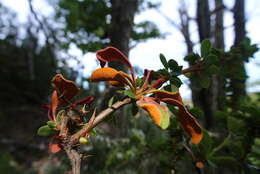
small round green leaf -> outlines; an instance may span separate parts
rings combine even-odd
[[[164,55],[160,53],[159,57],[160,57],[161,62],[165,68],[166,69],[168,69],[168,64],[166,59]]]
[[[53,121],[48,121],[47,124],[49,127],[50,128],[52,129],[56,127],[56,123]]]
[[[41,136],[48,136],[52,135],[54,131],[53,132],[53,128],[52,130],[48,125],[43,125],[45,126],[40,127],[37,132],[38,135]]]
[[[134,92],[130,89],[128,89],[124,91],[124,94],[131,98],[135,98],[136,97],[135,93],[132,93]]]
[[[204,57],[208,55],[210,51],[211,47],[211,43],[209,39],[206,39],[202,41],[201,44],[201,56]]]

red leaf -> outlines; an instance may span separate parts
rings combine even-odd
[[[121,51],[114,47],[110,46],[108,47],[107,47],[96,52],[96,56],[100,62],[101,67],[104,67],[106,63],[106,62],[115,61],[120,61],[124,63],[130,68],[132,68],[132,66],[129,61],[128,59]]]
[[[201,140],[203,136],[203,134],[201,128],[199,124],[193,116],[188,112],[183,103],[177,100],[170,98],[161,98],[163,99],[159,99],[164,102],[178,107],[179,109],[179,113],[178,122],[179,120],[184,130],[191,136],[191,140],[194,144],[198,144]]]
[[[56,119],[56,111],[59,104],[59,100],[58,95],[56,90],[54,90],[52,94],[51,101],[51,105],[52,117],[55,121]]]
[[[58,74],[54,76],[51,82],[53,86],[58,93],[59,102],[59,106],[61,106],[67,103],[67,101],[72,99],[79,91],[79,88],[77,88],[76,84],[72,81],[66,79],[60,74]]]
[[[57,153],[58,152],[62,149],[60,145],[58,144],[51,144],[50,142],[49,147],[49,151],[53,153]]]
[[[96,56],[97,58],[100,62],[101,67],[104,67],[106,63],[106,62],[115,61],[120,61],[127,65],[130,69],[131,73],[133,79],[131,80],[134,80],[134,71],[132,66],[128,59],[121,51],[114,47],[110,46],[96,52]]]
[[[77,105],[81,105],[86,104],[87,106],[91,106],[89,105],[94,101],[94,97],[93,96],[89,96],[84,98],[80,100],[79,100],[71,105],[73,106],[71,107],[76,107]]]
[[[157,98],[161,99],[166,98],[170,98],[176,100],[177,100],[182,103],[182,97],[181,97],[179,92],[171,92],[163,90],[153,90],[151,93],[155,94]]]
[[[61,141],[59,136],[53,136],[50,142],[48,147],[50,152],[55,153],[59,152],[62,148],[61,143],[60,145]]]

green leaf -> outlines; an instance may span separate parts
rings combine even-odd
[[[178,89],[175,85],[170,84],[172,85],[167,85],[162,88],[165,90],[171,92],[175,92],[179,91],[179,87]]]
[[[171,84],[176,86],[178,88],[182,85],[182,81],[178,78],[176,77],[170,77],[170,82]]]
[[[204,57],[208,55],[210,51],[211,47],[211,43],[209,39],[206,39],[202,41],[201,44],[201,56]]]
[[[259,155],[260,155],[260,146],[254,145],[251,147],[251,151]]]
[[[108,103],[108,107],[111,107],[113,104],[115,96],[114,96],[110,98]]]
[[[96,136],[97,135],[97,131],[96,128],[92,128],[94,129],[91,129],[90,134],[92,136]]]
[[[178,64],[175,60],[171,59],[168,61],[168,64],[169,68],[173,71],[177,70],[179,66],[178,65]]]
[[[192,53],[193,54],[190,54],[184,57],[184,60],[189,62],[191,64],[195,64],[196,62],[197,61],[201,59],[200,55]]]
[[[207,157],[211,154],[210,153],[212,150],[213,141],[209,134],[206,130],[203,130],[203,138],[199,145],[202,153]]]
[[[49,127],[49,128],[54,129],[56,127],[56,123],[53,121],[48,121],[47,124]]]
[[[207,161],[211,167],[216,168],[217,168],[217,166],[213,161],[209,160],[207,160]]]
[[[167,61],[164,55],[160,53],[159,58],[160,56],[160,60],[163,65],[165,68],[166,69],[168,70],[169,66],[168,68],[168,64]]]
[[[227,119],[227,126],[229,130],[230,131],[235,134],[240,135],[245,135],[246,133],[246,126],[244,121],[240,119],[235,118],[231,116],[230,115]]]
[[[139,87],[143,85],[143,78],[137,77],[136,80],[136,85]]]
[[[260,138],[255,138],[254,140],[254,144],[258,145],[259,147],[260,145]]]
[[[160,126],[162,129],[167,129],[170,123],[170,117],[169,112],[164,110],[161,108],[159,108],[161,115],[161,119],[160,117],[161,121]]]
[[[204,58],[206,65],[216,64],[218,61],[218,57],[215,55],[211,54],[205,57]]]
[[[216,157],[213,157],[210,159],[211,161],[219,166],[225,166],[233,168],[236,168],[240,166],[238,162],[234,157],[230,156],[220,156]]]
[[[128,96],[129,97],[134,99],[136,97],[135,93],[132,93],[134,92],[130,89],[128,89],[124,91],[124,94]]]
[[[66,111],[64,110],[60,110],[57,115],[56,119],[58,123],[60,123],[62,119],[63,115],[63,113],[64,115]]]
[[[45,126],[40,127],[37,132],[38,135],[41,136],[49,136],[53,134],[54,133],[53,129],[52,129],[47,125],[43,125]]]

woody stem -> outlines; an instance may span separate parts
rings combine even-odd
[[[101,122],[108,116],[112,113],[114,112],[125,105],[130,103],[131,101],[131,99],[130,98],[126,98],[121,101],[119,101],[115,103],[110,107],[104,110],[96,116],[93,122],[90,127],[85,127],[79,131],[71,137],[71,141],[74,142],[80,138],[80,136],[87,134],[85,133],[87,132],[95,127]]]

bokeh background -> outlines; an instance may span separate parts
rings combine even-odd
[[[99,66],[94,55],[96,51],[108,45],[112,45],[123,51],[129,58],[138,73],[142,74],[144,69],[150,69],[157,70],[163,67],[158,56],[162,52],[167,59],[173,59],[185,67],[189,67],[189,63],[183,59],[190,52],[200,53],[200,42],[207,38],[211,40],[214,46],[224,51],[229,51],[232,46],[238,46],[247,36],[258,48],[260,43],[259,30],[260,2],[256,0],[109,0],[0,0],[0,173],[38,173],[42,174],[53,173],[65,173],[70,167],[69,162],[62,152],[54,155],[48,152],[49,137],[39,137],[36,133],[38,128],[47,121],[47,111],[42,108],[42,104],[49,103],[52,90],[50,83],[51,78],[57,73],[61,73],[69,79],[75,80],[82,91],[80,96],[95,95],[98,99],[95,104],[101,105],[106,98],[104,84],[90,84],[87,80],[93,70]],[[173,121],[173,126],[170,130],[163,132],[153,125],[148,117],[143,117],[143,112],[134,115],[125,113],[124,120],[114,117],[98,127],[96,136],[92,138],[90,143],[82,148],[82,153],[94,155],[84,161],[82,173],[204,173],[258,173],[260,166],[259,118],[260,108],[259,99],[260,81],[259,77],[260,71],[260,52],[256,51],[248,60],[233,59],[241,66],[236,75],[242,77],[238,82],[241,87],[231,90],[227,87],[218,90],[217,96],[221,94],[224,99],[205,103],[210,108],[209,112],[201,103],[211,95],[199,95],[188,78],[182,76],[183,84],[180,91],[190,109],[208,131],[207,138],[198,150],[194,146],[194,155],[205,164],[205,169],[199,169],[194,166],[194,160],[191,155],[180,140],[184,136],[179,126]],[[239,103],[228,102],[234,93],[238,97]],[[117,68],[125,70],[123,66],[114,63]],[[207,157],[214,154],[214,160]],[[193,97],[196,93],[199,97]],[[205,152],[201,153],[201,147]],[[212,79],[213,85],[216,80]]]

